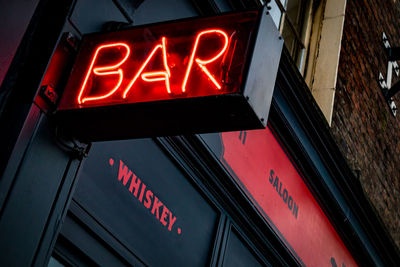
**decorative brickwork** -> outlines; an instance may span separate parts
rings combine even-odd
[[[380,71],[386,78],[387,66],[387,58],[382,40],[382,32],[386,33],[392,47],[400,45],[400,2],[395,0],[385,0],[381,1],[373,0],[349,0],[347,4],[338,75],[335,102],[332,125],[332,132],[343,153],[347,158],[355,173],[359,178],[365,192],[396,244],[400,249],[400,111],[394,118],[386,104],[378,83],[378,75]],[[400,108],[400,92],[395,98],[396,105]],[[399,78],[394,75],[393,85]]]

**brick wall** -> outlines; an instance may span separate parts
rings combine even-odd
[[[366,194],[397,245],[400,249],[400,111],[394,118],[385,102],[378,83],[378,75],[381,71],[386,78],[387,66],[387,60],[382,41],[382,32],[386,33],[392,46],[400,46],[400,2],[396,0],[348,0],[347,4],[337,83],[332,126],[332,132],[343,153],[347,158],[355,173],[359,178]],[[400,92],[395,98],[396,105],[400,108]],[[394,75],[393,83],[399,79]]]

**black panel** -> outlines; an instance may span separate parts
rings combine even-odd
[[[0,30],[0,36],[2,41],[0,43],[0,86],[4,78],[18,47],[27,28],[30,20],[37,5],[39,1],[37,0],[33,1],[16,0],[12,1],[2,2],[2,7],[0,10],[1,23]]]
[[[57,122],[68,133],[83,141],[98,141],[146,137],[167,136],[181,134],[206,133],[215,131],[215,129],[222,131],[230,131],[240,129],[260,129],[264,127],[257,117],[245,98],[241,95],[225,95],[221,96],[211,96],[194,98],[181,100],[157,101],[149,103],[138,103],[107,107],[91,108],[80,110],[80,109],[57,112]]]
[[[231,229],[229,235],[224,257],[223,266],[247,267],[254,266],[262,266],[262,265],[252,252],[249,249],[245,244],[239,237],[235,230]]]
[[[24,267],[33,263],[41,245],[49,245],[50,241],[44,237],[52,237],[57,229],[60,217],[68,199],[70,188],[75,176],[75,171],[79,164],[79,160],[71,160],[70,155],[57,147],[53,132],[46,117],[42,116],[34,136],[14,178],[12,189],[8,194],[1,212],[0,229],[0,266],[18,265]]]
[[[126,266],[128,265],[143,266],[140,262],[135,259],[130,259],[129,263],[126,261],[111,248],[110,249],[110,244],[108,244],[86,229],[79,219],[72,214],[69,213],[64,222],[62,230],[58,238],[55,249],[56,253],[73,266],[91,266],[95,265],[110,266]]]
[[[72,201],[66,218],[63,223],[62,229],[57,238],[57,242],[54,249],[53,256],[59,256],[63,261],[68,263],[73,266],[83,266],[104,265],[110,266],[123,265],[143,266],[143,263],[108,231],[104,228],[76,202]]]
[[[16,53],[13,61],[0,89],[0,96],[1,100],[0,109],[0,128],[8,131],[1,131],[0,146],[0,174],[2,174],[17,142],[20,135],[26,119],[32,106],[32,101],[38,89],[47,64],[59,37],[63,25],[71,4],[72,0],[54,1],[42,0],[38,5],[34,15]],[[7,6],[6,10],[10,11]],[[14,15],[19,16],[22,14]]]
[[[143,139],[141,140],[98,143],[94,144],[89,157],[85,163],[74,199],[104,227],[109,231],[135,254],[148,265],[155,266],[203,266],[209,261],[211,245],[215,231],[218,214],[202,197],[184,175],[151,139]],[[135,181],[141,180],[135,197],[135,188],[130,192],[132,177],[135,177]],[[160,200],[163,205],[155,206]],[[129,177],[123,175],[124,170]],[[147,199],[152,199],[150,204]]]

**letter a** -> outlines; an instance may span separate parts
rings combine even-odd
[[[170,81],[169,81],[171,74],[167,63],[166,50],[166,38],[162,36],[162,44],[160,44],[156,45],[148,57],[142,65],[134,77],[125,90],[123,94],[123,98],[125,99],[126,98],[128,93],[140,75],[141,75],[142,80],[147,81],[145,82],[165,81],[166,88],[168,93],[171,93],[170,86]],[[161,48],[162,49],[163,61],[163,66],[164,64],[165,71],[157,71],[142,73],[145,68],[154,55],[156,51]]]

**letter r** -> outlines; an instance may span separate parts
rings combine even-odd
[[[186,92],[186,87],[192,67],[194,60],[201,69],[208,77],[217,89],[222,89],[220,85],[215,79],[211,73],[210,73],[205,65],[206,65],[216,60],[224,54],[228,46],[229,39],[227,34],[223,31],[219,29],[209,29],[211,30],[206,30],[199,33],[196,37],[195,43],[192,50],[185,76],[183,81],[182,88],[182,92]],[[198,45],[202,37],[206,35],[210,35],[211,34],[216,34],[223,37],[224,44],[220,51],[213,57],[209,59],[205,59],[195,58],[196,53],[197,51]]]

